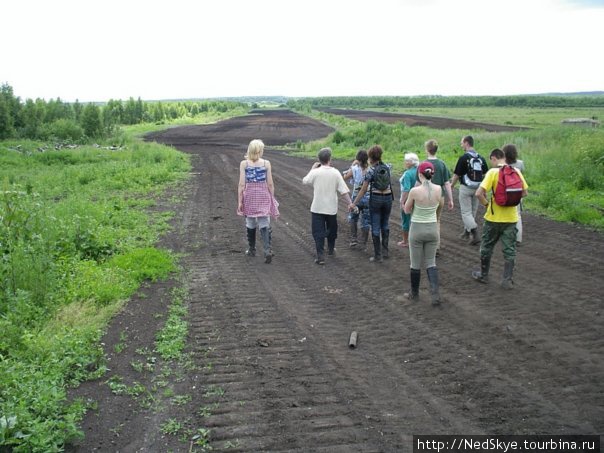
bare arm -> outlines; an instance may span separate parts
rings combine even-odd
[[[450,181],[446,181],[444,185],[444,190],[445,188],[446,195],[448,202],[448,209],[452,211],[454,207],[454,203],[452,193],[452,185]]]
[[[404,212],[407,214],[411,214],[413,210],[415,198],[415,192],[413,188],[409,193],[404,205]]]
[[[272,167],[269,161],[265,160],[265,164],[267,168],[267,185],[270,193],[274,196],[274,184],[272,176]]]
[[[409,195],[409,192],[403,191],[401,194],[400,200],[401,210],[404,210],[404,206]]]
[[[240,174],[238,186],[238,207],[240,211],[242,210],[243,206],[243,192],[245,188],[245,169],[246,161],[242,161],[240,164]]]
[[[485,189],[481,186],[476,190],[475,195],[481,204],[486,207],[489,203],[486,197],[486,193]]]
[[[367,191],[368,189],[369,184],[366,180],[363,184],[354,201],[353,201],[350,203],[356,205],[363,197]]]
[[[352,205],[352,201],[349,192],[346,192],[340,195],[346,200],[346,201],[349,207]]]
[[[460,179],[458,175],[454,173],[450,181],[450,187],[453,188],[459,179]]]

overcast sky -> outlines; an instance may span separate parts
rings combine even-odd
[[[497,95],[604,90],[604,0],[307,0],[295,2],[284,0],[51,0],[4,0],[0,9],[0,83],[9,83],[20,98],[60,98],[65,101],[102,101],[140,97],[144,100],[212,97],[282,95],[287,96],[401,95]]]

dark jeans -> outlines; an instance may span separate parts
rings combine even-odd
[[[372,235],[379,237],[381,232],[389,232],[389,219],[392,207],[393,198],[391,194],[385,195],[381,195],[371,194],[369,206],[371,221]]]
[[[348,215],[348,221],[350,224],[357,225],[360,220],[362,230],[368,230],[371,225],[369,209],[369,195],[370,194],[366,193],[357,205],[360,211],[356,214],[351,211]],[[358,194],[358,190],[355,190],[351,196],[352,200],[354,200]]]
[[[337,220],[337,214],[333,215],[321,214],[311,212],[312,220],[312,233],[316,246],[317,256],[323,256],[324,252],[324,242],[327,237],[328,249],[333,250],[337,236],[337,231],[338,227]]]

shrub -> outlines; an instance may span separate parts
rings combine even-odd
[[[336,131],[333,136],[332,139],[333,142],[337,144],[338,144],[342,143],[345,139],[344,135],[342,132],[338,131]]]
[[[43,140],[50,140],[55,139],[65,141],[76,142],[81,141],[84,136],[84,131],[82,127],[73,120],[65,119],[59,119],[51,123],[42,125],[39,134],[39,138]]]

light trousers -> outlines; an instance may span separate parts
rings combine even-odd
[[[479,204],[478,200],[475,196],[476,189],[470,188],[464,185],[460,185],[459,192],[459,200],[461,215],[465,230],[469,232],[478,226],[475,219]]]
[[[422,267],[429,268],[436,265],[436,251],[439,240],[438,226],[436,222],[430,223],[421,223],[411,222],[409,237],[410,265],[411,269],[422,269]]]

